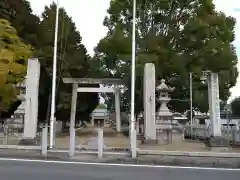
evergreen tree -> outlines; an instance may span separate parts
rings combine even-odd
[[[156,67],[156,79],[166,78],[168,84],[176,88],[172,95],[173,100],[169,103],[169,107],[174,111],[183,112],[187,110],[189,106],[189,102],[185,101],[178,101],[189,99],[189,73],[193,71],[193,103],[194,109],[204,112],[208,111],[207,94],[207,86],[199,81],[201,74],[203,70],[209,70],[219,73],[220,91],[220,96],[221,100],[226,100],[229,96],[229,89],[236,84],[237,73],[237,58],[235,48],[232,44],[235,38],[234,33],[235,19],[220,12],[216,12],[212,0],[204,0],[200,1],[194,0],[173,1],[169,0],[138,0],[137,5],[136,30],[136,50],[137,54],[136,61],[136,113],[143,110],[143,97],[142,93],[143,81],[143,68],[145,63],[154,63]],[[108,29],[107,35],[98,44],[95,51],[95,58],[99,59],[101,67],[105,73],[109,73],[114,77],[125,78],[127,90],[123,95],[122,104],[128,108],[129,107],[130,95],[131,40],[132,36],[132,1],[124,0],[112,0],[108,12],[108,16],[104,19],[104,24]]]
[[[239,112],[240,108],[240,97],[235,98],[233,101],[232,101],[230,105],[232,106],[230,106],[231,108],[233,118],[234,117],[238,117],[239,119],[240,115],[240,110]]]
[[[58,40],[57,67],[57,119],[69,120],[70,114],[72,91],[72,86],[63,83],[62,80],[63,77],[71,77],[76,78],[91,77],[90,64],[91,57],[87,54],[87,50],[82,43],[82,39],[79,32],[77,30],[75,24],[62,7],[59,12],[59,36]],[[40,24],[44,33],[44,35],[41,41],[40,56],[40,60],[42,64],[47,70],[49,74],[52,74],[53,45],[54,41],[55,18],[56,16],[56,4],[54,3],[48,7],[47,6],[42,14],[42,20]],[[87,120],[90,113],[95,109],[98,104],[98,93],[85,93],[78,93],[77,114],[76,112],[77,119],[82,120]],[[85,84],[84,86],[91,86]]]
[[[50,110],[52,78],[52,67],[55,21],[56,6],[53,2],[52,6],[46,7],[42,15],[42,20],[31,12],[32,10],[28,1],[24,0],[4,0],[0,2],[0,18],[3,18],[9,21],[16,30],[19,36],[24,43],[32,45],[34,52],[33,56],[39,58],[41,67],[39,90],[39,113],[38,117],[40,122],[46,120],[46,116],[49,115]],[[58,62],[57,73],[57,112],[58,117],[69,120],[70,115],[71,93],[71,86],[64,85],[61,77],[90,77],[95,76],[95,66],[91,58],[87,53],[86,49],[81,42],[81,37],[72,20],[67,14],[64,9],[60,9],[59,22],[58,56],[57,58]],[[98,93],[79,93],[77,117],[84,117],[87,121],[87,116],[93,111],[98,104]],[[9,117],[17,108],[21,104],[13,102],[10,106],[7,112],[1,114]]]
[[[18,83],[22,82],[25,77],[26,71],[26,66],[28,58],[31,56],[31,47],[24,44],[17,35],[16,31],[7,20],[1,19],[0,20],[0,75],[0,111],[4,111],[10,106],[13,101],[17,101],[17,95],[18,93],[15,87]]]

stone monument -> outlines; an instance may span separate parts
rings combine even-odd
[[[161,83],[156,89],[158,96],[157,101],[160,105],[160,107],[158,111],[156,113],[156,136],[158,140],[158,143],[170,143],[172,140],[172,118],[173,118],[172,114],[167,106],[167,104],[171,99],[169,95],[169,93],[173,91],[175,89],[171,87],[166,85],[164,78],[163,80],[162,78]]]
[[[221,134],[222,130],[221,129],[221,124],[220,119],[221,121],[220,112],[220,107],[219,88],[219,83],[218,74],[210,71],[205,71],[202,77],[200,78],[203,80],[207,80],[208,86],[208,94],[209,104],[210,124],[210,137],[207,137],[205,140],[205,145],[208,147],[216,149],[221,149],[225,150],[228,145],[228,140],[222,137]]]
[[[209,104],[209,108],[211,123],[210,122],[211,132],[212,136],[221,136],[221,125],[220,118],[221,120],[220,113],[220,107],[219,90],[219,85],[218,74],[216,73],[210,73],[208,77],[208,92]]]
[[[25,96],[23,92],[22,92],[19,97],[22,101],[22,103],[19,107],[17,111],[24,108],[24,128],[23,139],[18,143],[23,144],[34,144],[35,142],[36,134],[37,130],[38,114],[38,95],[39,89],[40,69],[40,64],[38,60],[39,59],[29,59],[28,62],[27,69],[27,73],[25,81],[21,84],[21,89],[24,85],[25,87]]]
[[[156,109],[155,102],[155,65],[151,63],[146,63],[144,69],[144,82],[143,93],[144,99],[143,97],[144,111],[144,136],[146,140],[156,140],[156,136],[155,119],[155,113]]]
[[[16,87],[19,91],[19,95],[17,95],[18,100],[21,100],[21,103],[17,109],[14,113],[15,114],[22,115],[24,120],[25,108],[25,98],[26,90],[26,86],[25,79],[24,81],[16,85]]]
[[[169,138],[171,140],[170,136],[172,131],[171,129],[172,114],[169,110],[167,106],[167,103],[172,99],[169,97],[169,93],[174,89],[165,84],[165,80],[162,80],[160,85],[158,86],[156,90],[155,91],[156,86],[155,73],[155,67],[153,63],[146,63],[144,69],[144,85],[143,89],[144,117],[144,141],[141,142],[148,143],[152,143],[156,144],[157,143],[161,143],[161,137],[169,142]],[[155,93],[157,89],[158,97],[157,102],[160,103],[160,107],[158,111],[156,113],[156,100]],[[166,137],[161,136],[166,133]]]

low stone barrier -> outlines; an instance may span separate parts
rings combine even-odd
[[[210,128],[205,125],[196,125],[192,126],[186,126],[184,129],[184,138],[187,139],[204,141],[207,137],[210,137]],[[232,145],[240,145],[240,131],[238,128],[231,126],[222,126],[222,136],[226,139],[230,141],[228,142]]]

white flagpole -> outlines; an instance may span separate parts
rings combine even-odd
[[[50,147],[51,149],[54,145],[54,140],[55,134],[54,130],[55,120],[55,110],[56,110],[55,106],[56,100],[55,96],[56,94],[56,81],[57,63],[57,49],[58,37],[58,33],[59,15],[59,0],[57,0],[56,9],[56,14],[55,31],[54,47],[53,62],[53,66],[52,83],[52,89],[51,108],[50,125]]]
[[[136,0],[133,0],[133,19],[132,36],[132,60],[131,77],[131,130],[134,130],[135,128],[135,96],[135,65],[136,49],[135,35],[136,33]]]
[[[132,34],[132,59],[131,76],[131,143],[132,157],[135,158],[136,156],[136,139],[135,118],[135,66],[136,48],[136,39],[135,41],[136,35],[136,0],[133,0],[133,11]]]

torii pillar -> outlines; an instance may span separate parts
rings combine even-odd
[[[120,104],[120,92],[119,88],[115,88],[115,93],[114,91],[115,97],[115,105],[116,121],[116,129],[119,134],[121,131],[121,119]]]

